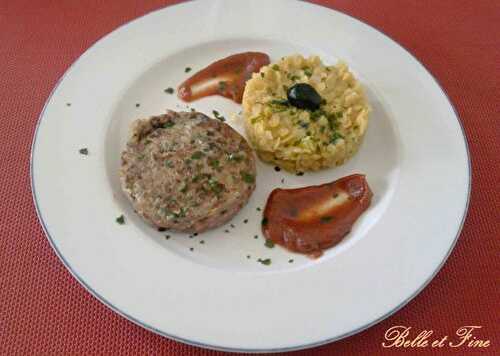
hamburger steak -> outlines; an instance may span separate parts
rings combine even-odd
[[[222,225],[233,217],[247,202],[255,187],[255,159],[252,150],[244,138],[228,125],[198,112],[180,112],[168,111],[165,115],[155,116],[148,119],[139,119],[133,123],[131,136],[122,154],[120,176],[122,188],[138,214],[156,227],[188,232],[200,232]]]

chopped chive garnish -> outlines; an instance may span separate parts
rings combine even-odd
[[[170,128],[174,126],[175,124],[175,122],[168,120],[170,121],[168,121],[163,124],[163,128]]]
[[[269,248],[273,248],[275,245],[275,244],[272,240],[268,239],[266,239],[265,244],[265,246]]]
[[[272,262],[270,258],[262,259],[259,258],[258,261],[259,262],[262,264],[267,266],[271,264]]]
[[[195,160],[199,159],[203,156],[203,152],[199,151],[194,152],[191,156],[191,159]]]
[[[241,171],[240,174],[244,182],[250,184],[255,182],[255,177],[253,175],[246,172]]]
[[[322,223],[326,223],[330,222],[333,218],[332,216],[324,216],[320,218],[320,222]]]

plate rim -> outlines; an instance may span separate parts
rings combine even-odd
[[[419,288],[411,295],[401,302],[398,306],[369,323],[343,334],[317,342],[296,346],[267,349],[238,348],[213,345],[195,341],[169,334],[131,316],[114,305],[96,291],[82,278],[76,272],[60,251],[49,232],[42,217],[38,203],[34,182],[33,165],[34,152],[40,125],[46,109],[54,94],[73,67],[95,46],[116,31],[125,27],[147,16],[165,9],[192,2],[193,0],[185,1],[161,7],[147,12],[140,16],[127,21],[99,38],[95,41],[76,58],[59,78],[47,98],[37,120],[31,145],[29,169],[31,194],[37,217],[49,244],[59,259],[70,273],[84,289],[100,302],[117,314],[137,325],[160,336],[189,345],[219,351],[245,353],[265,353],[297,351],[317,347],[349,337],[361,332],[375,325],[391,316],[403,308],[426,288],[444,266],[455,247],[460,236],[469,211],[472,181],[471,158],[468,141],[462,120],[454,104],[440,82],[429,69],[411,52],[404,46],[381,30],[362,20],[340,10],[303,0],[296,0],[312,6],[322,8],[326,11],[333,11],[345,16],[354,21],[365,25],[396,45],[412,58],[428,73],[446,99],[454,114],[459,124],[467,158],[467,194],[462,216],[456,235],[442,260],[433,272]]]

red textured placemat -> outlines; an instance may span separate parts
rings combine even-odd
[[[52,251],[37,220],[29,184],[29,154],[36,121],[46,99],[59,78],[73,61],[99,38],[127,21],[173,2],[157,0],[77,1],[53,1],[3,0],[0,4],[0,346],[1,355],[136,354],[214,355],[218,352],[204,350],[168,340],[140,328],[115,314],[87,293],[69,274]],[[367,1],[333,0],[315,2],[343,11],[383,31],[413,53],[440,81],[460,115],[468,138],[472,161],[473,181],[469,213],[456,247],[443,269],[424,291],[398,313],[366,331],[341,341],[299,353],[306,355],[337,355],[356,354],[367,355],[404,353],[441,354],[451,349],[383,349],[381,345],[386,328],[396,325],[412,326],[415,330],[432,329],[436,335],[452,335],[458,327],[465,325],[483,325],[475,336],[490,339],[492,346],[480,351],[463,348],[454,350],[456,354],[499,354],[500,331],[498,282],[499,278],[500,198],[498,186],[500,179],[500,1],[396,1]]]

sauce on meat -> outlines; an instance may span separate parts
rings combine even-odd
[[[371,203],[372,193],[363,174],[354,174],[326,184],[295,189],[276,189],[271,192],[266,205],[262,222],[263,232],[266,238],[294,252],[306,254],[314,258],[321,256],[324,250],[333,246],[340,242],[345,235],[350,232],[353,224]]]
[[[257,52],[244,52],[226,57],[211,64],[195,74],[181,84],[178,88],[178,96],[182,101],[190,102],[203,97],[215,95],[220,95],[230,99],[241,104],[246,81],[251,77],[252,73],[259,71],[261,67],[269,64],[270,60],[268,54]]]

